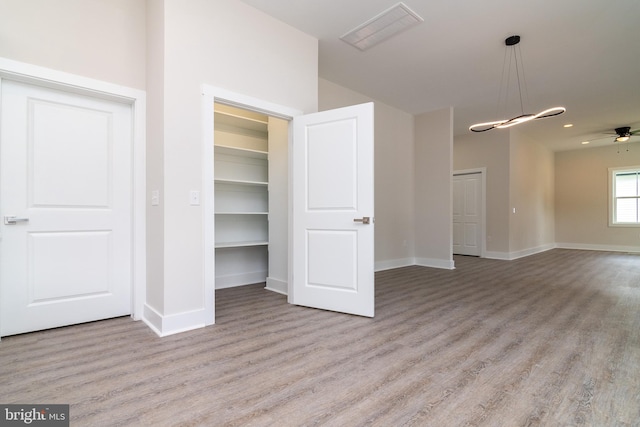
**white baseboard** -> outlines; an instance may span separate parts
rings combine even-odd
[[[438,268],[451,270],[455,269],[455,264],[453,260],[434,259],[428,258],[416,258],[415,265],[426,267]]]
[[[267,277],[268,271],[259,271],[257,272],[251,272],[233,275],[219,276],[215,276],[215,289],[221,289],[258,283],[265,282]]]
[[[520,258],[544,252],[555,248],[557,244],[549,244],[540,246],[510,253],[510,260],[514,260]]]
[[[401,259],[388,260],[380,261],[376,261],[375,266],[375,272],[417,265],[426,267],[446,269],[455,269],[455,264],[453,260],[448,260],[424,258],[405,258]]]
[[[543,252],[556,248],[556,244],[548,244],[537,247],[513,252],[510,252],[486,251],[484,257],[489,259],[508,260],[513,260],[521,258]]]
[[[557,243],[556,248],[567,249],[589,250],[602,251],[623,252],[636,253],[640,253],[640,247],[638,246],[609,245],[590,244],[576,243]]]
[[[402,259],[399,259],[380,261],[375,262],[374,270],[377,272],[387,270],[415,265],[416,263],[415,258],[406,258]]]
[[[485,254],[484,258],[490,259],[505,260],[510,260],[510,254],[507,252],[491,251],[486,251]]]
[[[197,310],[169,315],[164,316],[148,305],[145,303],[142,321],[146,324],[159,336],[163,337],[195,329],[201,328],[205,326],[205,309]]]
[[[486,251],[483,258],[509,261],[544,252],[555,248],[568,249],[587,250],[606,251],[636,253],[640,254],[640,247],[636,246],[608,245],[565,243],[552,243],[514,252]],[[377,261],[375,264],[375,271],[381,271],[415,265],[427,267],[447,269],[455,269],[454,261],[425,258],[406,258],[404,259]]]
[[[265,289],[278,293],[285,295],[288,295],[288,282],[280,280],[269,277],[267,276]]]

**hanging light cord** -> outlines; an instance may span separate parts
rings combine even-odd
[[[521,109],[521,113],[524,114],[524,110],[522,94],[520,76],[520,70],[518,64],[518,57],[516,47],[513,48],[513,49],[515,60],[516,74],[518,85],[520,103]],[[521,62],[522,60],[522,56],[520,56]],[[524,80],[524,75],[523,78]]]
[[[504,104],[505,116],[508,104],[511,69],[512,62],[515,61],[515,68],[518,87],[521,115],[508,120],[501,120],[490,122],[474,124],[468,128],[474,132],[483,132],[497,128],[506,128],[529,121],[537,119],[555,116],[563,113],[567,110],[563,107],[553,107],[536,114],[525,114],[524,109],[525,99],[528,104],[528,94],[524,70],[522,54],[519,44],[520,37],[515,35],[508,37],[505,41],[505,46],[514,48],[509,56],[509,64],[507,73],[507,57],[509,49],[505,49],[505,54],[503,60],[503,65],[502,74],[498,98],[498,103],[497,110],[499,110],[502,99],[503,85],[506,91]],[[522,84],[524,85],[525,97],[523,98]],[[504,85],[505,73],[507,78],[507,83]],[[518,63],[518,56],[520,56],[520,63]],[[522,73],[522,80],[520,75]]]

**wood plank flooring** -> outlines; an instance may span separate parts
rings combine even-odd
[[[376,317],[371,319],[287,305],[286,298],[255,285],[217,291],[217,325],[160,339],[142,323],[121,318],[4,338],[0,343],[0,403],[69,403],[72,426],[538,426],[640,426],[640,255],[556,249],[510,262],[456,256],[456,271],[409,267],[376,273]]]

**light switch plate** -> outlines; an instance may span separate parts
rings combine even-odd
[[[197,190],[191,190],[190,193],[190,205],[193,206],[199,206],[200,204],[200,192]]]

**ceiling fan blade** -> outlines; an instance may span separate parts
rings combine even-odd
[[[638,134],[640,133],[640,129],[635,129],[637,130],[633,130],[629,132],[632,135]]]

